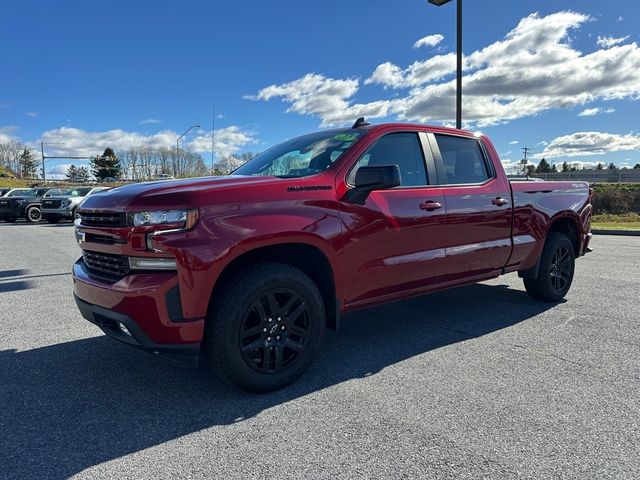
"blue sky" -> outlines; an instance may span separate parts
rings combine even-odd
[[[40,140],[65,142],[65,146],[48,146],[48,154],[79,155],[100,153],[107,145],[119,150],[135,144],[173,146],[177,135],[196,122],[202,127],[185,138],[184,145],[210,159],[212,105],[216,104],[216,149],[220,154],[246,150],[257,151],[283,139],[322,127],[349,123],[363,112],[375,122],[407,120],[438,124],[451,122],[454,116],[453,92],[455,39],[455,2],[439,8],[423,0],[383,1],[378,0],[306,2],[293,1],[91,2],[81,1],[37,2],[25,0],[6,5],[0,18],[0,44],[4,45],[0,91],[0,140],[17,139],[35,147]],[[507,166],[521,158],[521,147],[526,145],[557,162],[614,162],[620,165],[640,163],[640,130],[637,122],[640,93],[640,6],[635,2],[496,0],[485,2],[465,2],[464,23],[465,83],[469,96],[464,97],[463,114],[467,127],[490,135]],[[48,163],[50,171],[71,162],[63,160]],[[421,47],[413,48],[417,41],[426,37]]]

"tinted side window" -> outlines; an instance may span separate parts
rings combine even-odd
[[[444,184],[470,184],[481,183],[491,178],[479,144],[476,139],[466,138],[435,134],[436,140],[441,153],[446,172],[446,181],[442,182]]]
[[[360,158],[350,173],[348,181],[353,185],[356,172],[361,166],[370,166],[391,165],[396,164],[399,166],[402,186],[419,186],[427,184],[427,179],[424,159],[420,142],[417,133],[395,133],[384,136],[374,143]]]

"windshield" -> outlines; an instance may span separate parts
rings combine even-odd
[[[24,195],[28,190],[13,190],[15,191],[10,191],[7,195],[7,197],[11,197]]]
[[[345,129],[319,132],[295,138],[279,144],[260,154],[241,167],[234,171],[231,175],[264,176],[274,176],[282,178],[291,178],[307,176],[322,172],[328,168],[366,132],[359,130]]]
[[[75,189],[69,190],[67,194],[71,196],[78,197],[83,197],[87,195],[91,189],[92,188],[79,188]]]

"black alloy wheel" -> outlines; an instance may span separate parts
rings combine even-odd
[[[204,359],[211,370],[220,378],[245,391],[256,393],[268,392],[292,383],[306,371],[315,357],[324,334],[325,320],[324,301],[317,286],[310,277],[300,270],[288,264],[266,261],[245,267],[226,278],[222,286],[213,293],[211,306],[206,320],[203,343]]]
[[[572,283],[575,266],[575,259],[574,246],[566,235],[558,232],[550,232],[545,243],[539,262],[538,276],[534,278],[525,278],[524,283],[527,293],[537,300],[552,302],[560,301],[568,292]]]
[[[565,289],[572,273],[572,266],[570,257],[574,254],[565,246],[560,246],[555,251],[551,261],[550,276],[552,285],[555,291],[559,293],[564,292]]]
[[[41,209],[37,206],[32,206],[27,209],[27,220],[32,223],[36,223],[40,221],[42,218]]]
[[[307,304],[301,294],[294,290],[286,288],[281,288],[269,291],[261,295],[250,307],[247,311],[241,326],[239,341],[243,359],[252,368],[261,373],[278,373],[284,371],[299,360],[305,348],[306,343],[311,333],[309,329],[309,313]]]

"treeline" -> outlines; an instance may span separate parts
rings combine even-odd
[[[177,152],[175,148],[162,147],[154,148],[145,146],[121,150],[106,148],[103,154],[90,159],[89,168],[92,175],[98,180],[108,179],[142,181],[152,179],[160,175],[170,175],[177,178],[193,177],[207,175],[227,175],[258,154],[251,152],[228,155],[218,159],[213,166],[213,172],[200,154],[181,149]],[[0,165],[13,173],[19,178],[34,178],[41,175],[37,158],[29,147],[17,141],[0,143]],[[87,181],[89,169],[73,164],[67,178],[74,181]]]
[[[201,155],[197,153],[181,150],[177,153],[175,149],[164,147],[157,148],[145,147],[137,147],[117,152],[117,156],[120,162],[121,177],[136,181],[151,179],[162,174],[178,177],[190,177],[206,175],[209,171]]]
[[[31,149],[26,145],[16,141],[8,141],[10,142],[0,143],[0,165],[15,175],[19,178],[35,178],[38,171],[38,163]]]

